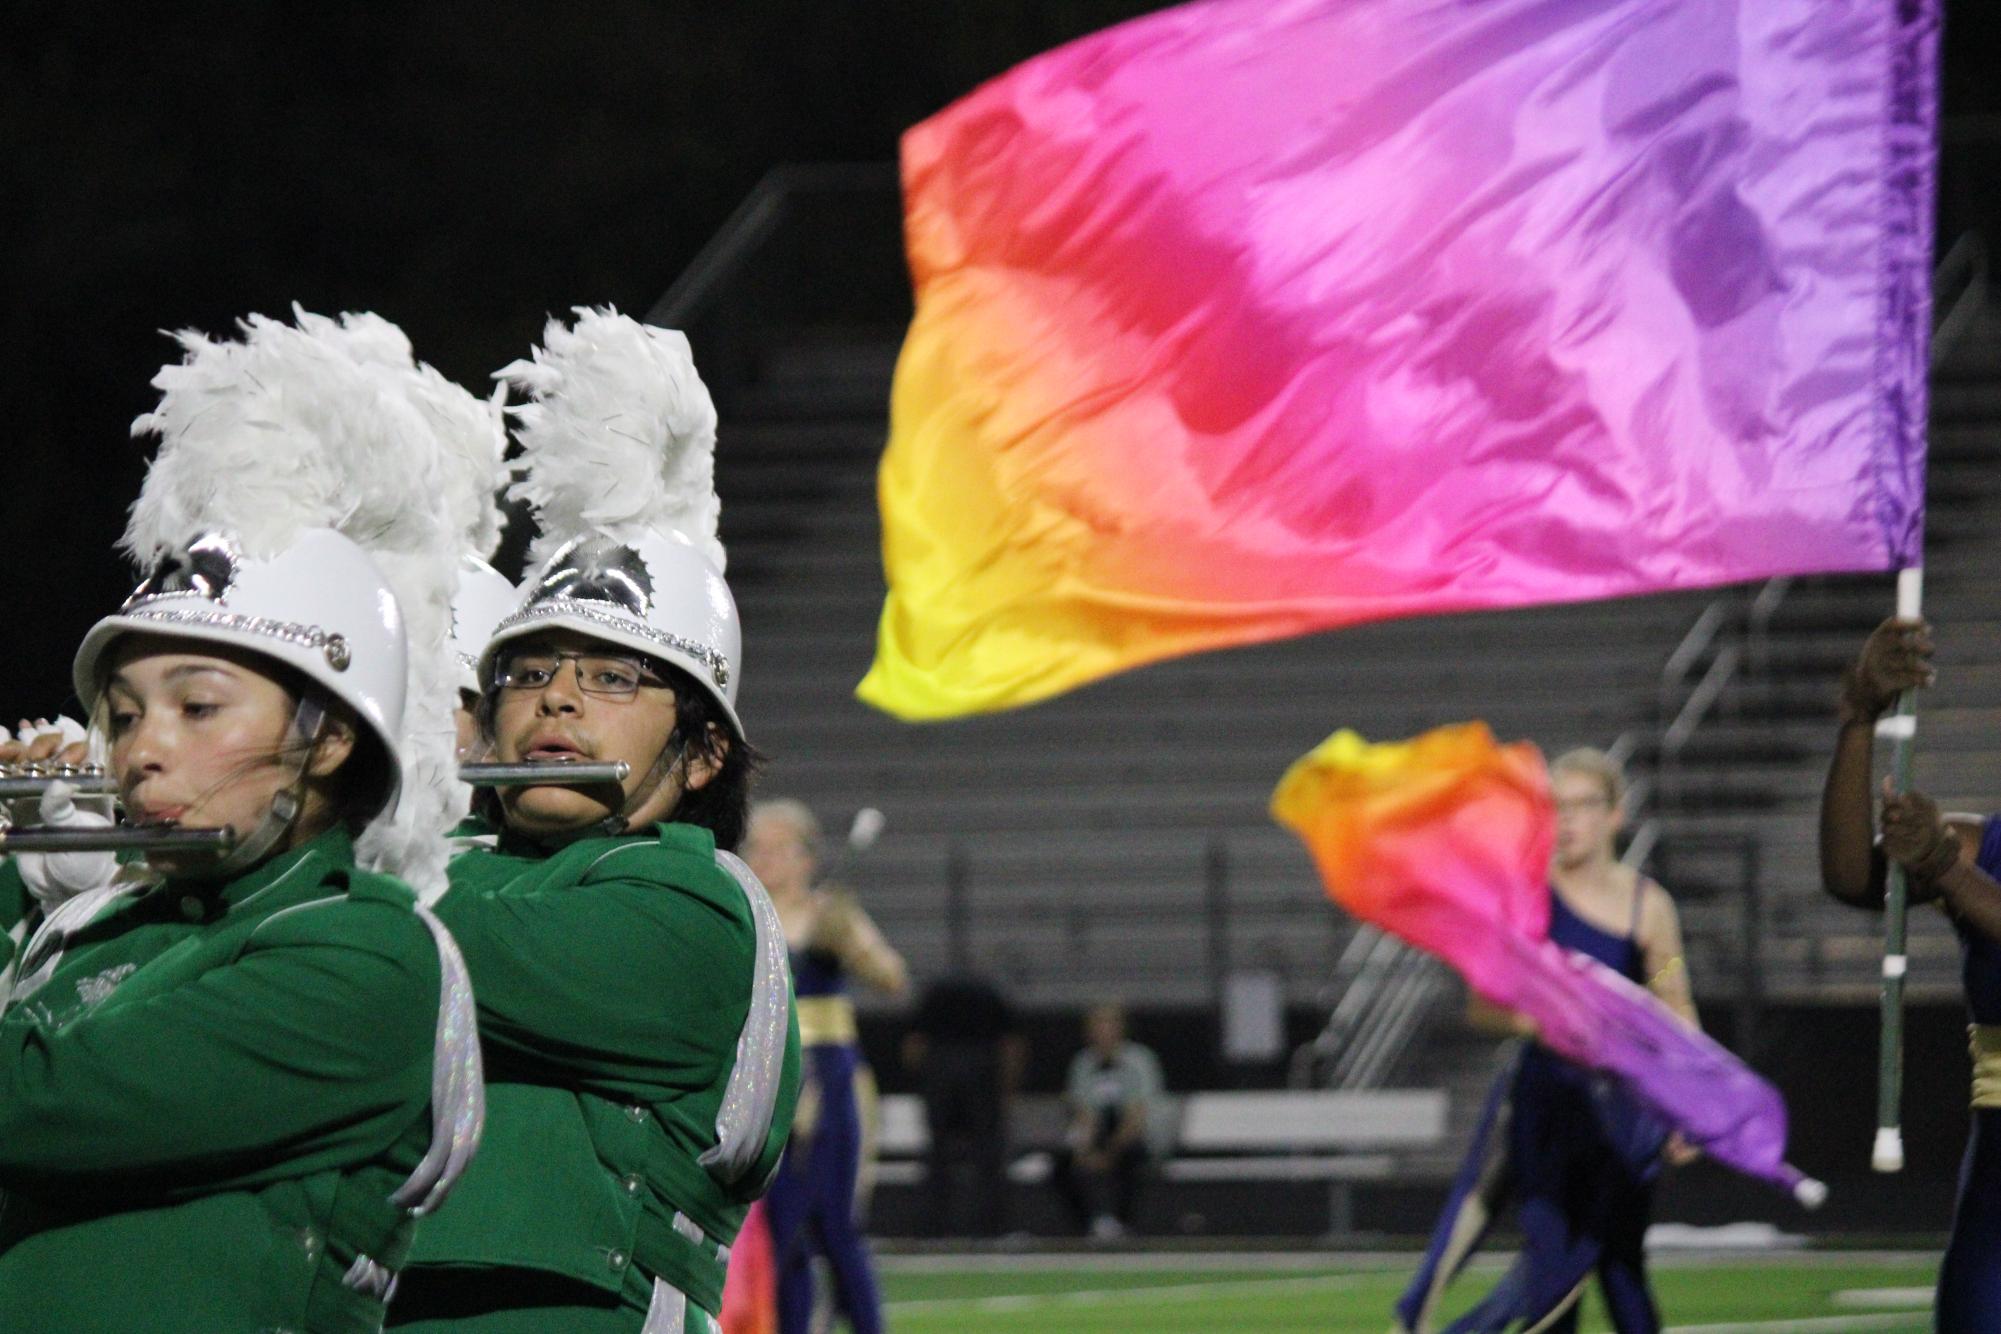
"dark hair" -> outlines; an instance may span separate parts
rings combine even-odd
[[[652,657],[641,657],[647,668],[662,678],[675,695],[676,722],[667,742],[667,749],[717,761],[717,771],[702,788],[684,792],[666,819],[708,829],[719,850],[736,852],[747,830],[752,779],[764,763],[764,756],[741,737],[716,699],[680,667]],[[482,738],[492,744],[500,690],[490,683],[480,696],[475,716]],[[473,813],[496,827],[505,822],[496,790],[480,789],[475,795]]]
[[[291,696],[295,709],[310,697],[330,722],[339,722],[354,738],[349,755],[329,777],[329,803],[336,821],[355,837],[388,809],[391,779],[394,768],[390,754],[380,737],[346,704],[290,666],[273,658],[264,670]],[[305,764],[311,756],[299,748],[289,724],[284,752]]]
[[[353,731],[354,745],[348,757],[335,773],[332,803],[337,816],[345,825],[351,835],[358,835],[371,822],[385,813],[392,770],[391,758],[385,745],[372,729],[364,726],[345,708],[329,700],[329,704],[338,709]]]
[[[747,831],[752,780],[765,759],[738,734],[719,703],[686,672],[670,665],[657,663],[676,694],[676,725],[669,745],[716,762],[718,770],[702,788],[684,792],[671,818],[710,830],[719,850],[735,852]]]

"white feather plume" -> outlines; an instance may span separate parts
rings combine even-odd
[[[348,315],[337,321],[296,310],[297,327],[259,315],[241,321],[242,342],[214,341],[192,330],[177,335],[185,360],[162,370],[151,383],[163,393],[157,409],[134,420],[134,435],[156,434],[162,439],[121,544],[141,568],[200,529],[219,528],[234,534],[247,555],[268,559],[308,526],[333,526],[367,549],[421,549],[440,522],[424,499],[435,493],[439,469],[437,450],[409,450],[406,441],[431,435],[392,368],[410,364],[410,347],[399,329],[374,315]]]
[[[443,541],[430,552],[371,552],[397,596],[411,640],[402,731],[403,784],[397,805],[374,820],[356,842],[357,859],[363,866],[398,876],[411,886],[426,904],[434,903],[447,889],[446,872],[451,850],[445,834],[465,818],[470,808],[471,789],[457,778],[457,659],[450,649],[451,595],[456,579],[455,542]]]
[[[526,474],[508,493],[533,505],[541,533],[529,554],[536,566],[572,537],[595,532],[628,542],[648,532],[675,531],[690,539],[720,570],[724,564],[713,475],[717,414],[710,394],[697,373],[685,334],[650,326],[608,308],[577,308],[573,327],[552,319],[532,356],[503,368],[496,376],[529,395],[529,401],[513,408]]]
[[[294,308],[294,325],[257,315],[240,322],[241,341],[215,341],[193,331],[178,334],[185,360],[162,370],[152,383],[163,392],[159,406],[134,422],[134,434],[156,433],[161,441],[121,544],[141,568],[201,530],[226,530],[253,559],[274,557],[308,527],[334,527],[369,552],[398,598],[408,635],[409,664],[401,753],[405,778],[400,801],[365,831],[356,849],[364,866],[398,875],[429,899],[443,893],[449,849],[443,834],[466,811],[470,792],[456,778],[454,660],[450,651],[451,603],[462,549],[486,520],[468,480],[484,458],[497,459],[504,442],[496,403],[485,403],[414,360],[409,341],[396,325],[367,312],[331,319]]]
[[[420,364],[418,402],[440,435],[446,450],[446,487],[440,498],[448,525],[465,536],[462,553],[488,562],[500,544],[504,519],[500,501],[510,475],[503,460],[507,442],[505,418],[506,385],[498,384],[489,398],[480,400],[427,365]]]

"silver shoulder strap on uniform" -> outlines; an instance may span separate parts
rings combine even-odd
[[[0,968],[0,1007],[4,1007],[6,1000],[11,993],[27,942],[29,920],[25,916],[7,932],[7,937],[15,949],[4,968]]]
[[[715,861],[739,883],[747,899],[755,931],[755,956],[750,1003],[716,1121],[717,1142],[697,1159],[714,1178],[726,1185],[734,1184],[756,1165],[764,1150],[774,1118],[788,1034],[791,982],[786,942],[776,911],[760,881],[742,860],[729,852],[717,851]]]
[[[475,1003],[469,976],[459,948],[445,926],[429,909],[420,905],[413,909],[435,940],[441,962],[441,996],[435,1033],[432,1093],[432,1137],[429,1149],[411,1176],[391,1197],[394,1203],[421,1217],[441,1204],[476,1152],[483,1128],[485,1107],[482,1058],[477,1035]]]
[[[441,976],[440,1002],[435,1030],[431,1108],[432,1133],[427,1152],[408,1178],[390,1197],[391,1203],[420,1218],[438,1208],[476,1153],[483,1128],[485,1108],[482,1058],[477,1038],[475,1002],[463,956],[445,926],[428,908],[418,905],[413,910],[429,931],[439,952]],[[342,1278],[344,1287],[388,1301],[394,1296],[398,1275],[365,1254],[358,1254]]]

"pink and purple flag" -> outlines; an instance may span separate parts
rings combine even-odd
[[[1778,1091],[1711,1038],[1684,1024],[1649,992],[1587,957],[1549,940],[1548,862],[1553,838],[1553,808],[1544,761],[1528,742],[1499,746],[1484,723],[1442,727],[1404,743],[1371,744],[1352,731],[1340,731],[1291,766],[1272,795],[1272,815],[1306,843],[1331,898],[1351,914],[1445,960],[1485,999],[1534,1019],[1540,1042],[1575,1063],[1614,1074],[1639,1099],[1719,1162],[1794,1192],[1804,1203],[1817,1204],[1825,1191],[1785,1162],[1786,1107]]]
[[[1915,563],[1920,545],[1938,0],[1920,0],[1201,0],[1115,27],[1022,64],[908,131],[903,143],[906,237],[918,304],[897,370],[880,490],[889,594],[863,699],[906,719],[940,718],[1024,704],[1153,660],[1388,617],[1599,598],[1808,572],[1888,569]]]

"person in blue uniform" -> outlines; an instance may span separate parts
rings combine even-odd
[[[1650,1213],[1652,1188],[1662,1164],[1688,1161],[1694,1151],[1607,1078],[1577,1066],[1530,1040],[1497,1080],[1424,1262],[1396,1308],[1401,1330],[1431,1331],[1442,1295],[1504,1205],[1514,1203],[1523,1240],[1517,1260],[1487,1297],[1448,1328],[1455,1334],[1523,1328],[1564,1333],[1575,1329],[1582,1295],[1595,1272],[1614,1328],[1621,1334],[1655,1334],[1661,1323],[1646,1277],[1642,1244]],[[1623,777],[1604,753],[1582,748],[1560,756],[1551,766],[1558,825],[1551,874],[1550,938],[1647,987],[1693,1026],[1696,1022],[1674,904],[1664,888],[1618,862],[1614,843],[1622,823]],[[1534,1038],[1529,1020],[1474,1002],[1475,1024]]]
[[[806,1079],[790,1146],[765,1201],[777,1266],[777,1310],[780,1334],[805,1334],[812,1329],[815,1303],[814,1260],[824,1255],[833,1279],[835,1305],[855,1334],[877,1334],[883,1328],[880,1298],[862,1225],[875,1082],[860,1049],[849,978],[894,997],[907,988],[906,967],[849,890],[816,884],[821,826],[804,803],[782,798],[754,806],[743,855],[773,898],[790,947]]]
[[[1945,816],[1931,798],[1917,791],[1884,798],[1879,844],[1871,788],[1875,726],[1903,691],[1933,684],[1933,633],[1923,621],[1892,619],[1877,627],[1844,677],[1836,749],[1824,789],[1820,817],[1821,872],[1826,893],[1853,906],[1881,908],[1890,860],[1904,867],[1911,903],[1936,903],[1950,917],[1961,944],[1963,985],[1969,1009],[1973,1070],[1971,1131],[1963,1164],[1949,1244],[1940,1271],[1934,1319],[1941,1334],[1962,1334],[2001,1329],[2001,882],[2001,817]]]

